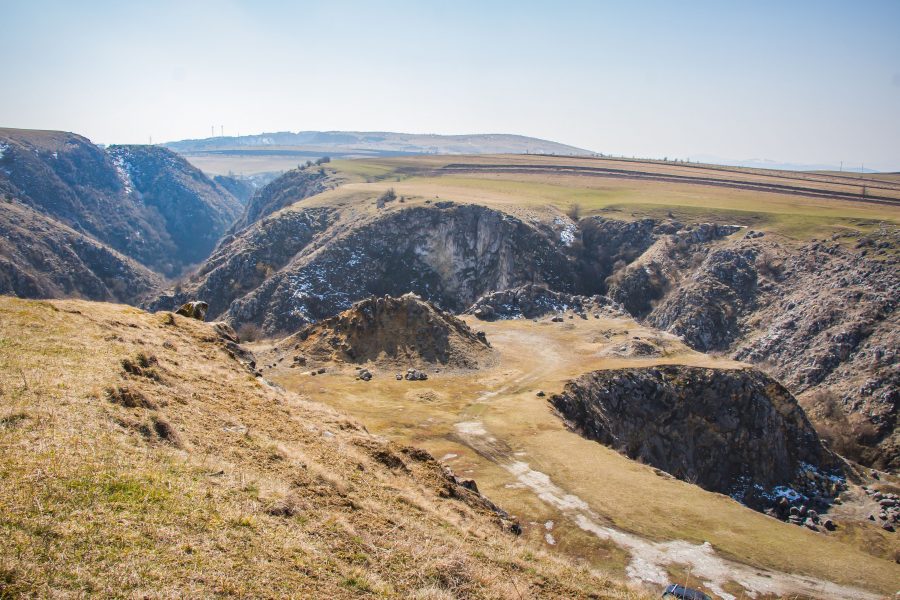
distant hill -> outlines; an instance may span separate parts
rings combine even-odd
[[[785,162],[762,158],[746,159],[731,159],[708,155],[692,155],[691,160],[709,164],[728,166],[762,169],[797,171],[826,171],[845,172],[849,174],[860,173],[860,166],[849,164],[844,165],[820,163],[812,164],[805,164]],[[879,173],[879,171],[868,168],[863,168],[862,173]]]
[[[416,134],[385,132],[325,131],[300,131],[298,132],[280,132],[231,137],[219,137],[169,142],[163,146],[180,153],[206,153],[267,152],[293,154],[299,156],[318,156],[325,154],[341,157],[416,154],[475,154],[524,153],[574,155],[591,155],[591,151],[547,140],[511,134],[481,134],[459,135]]]

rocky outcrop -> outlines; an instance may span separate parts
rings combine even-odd
[[[596,295],[590,297],[554,291],[544,286],[529,284],[524,286],[489,293],[480,298],[465,312],[483,320],[531,319],[571,310],[583,314],[602,314],[606,316],[621,317],[628,316],[620,306],[603,296]]]
[[[305,327],[278,345],[301,355],[318,360],[334,360],[357,363],[374,362],[409,365],[439,364],[457,368],[475,368],[485,365],[493,356],[483,332],[475,332],[463,321],[436,308],[412,293],[397,298],[387,297],[366,299],[355,304],[349,309],[335,316]]]
[[[821,502],[835,495],[840,477],[840,462],[822,443],[794,397],[779,383],[763,373],[753,369],[728,370],[680,366],[656,366],[593,372],[567,384],[563,392],[550,398],[550,402],[571,425],[585,436],[609,446],[631,458],[647,463],[706,489],[728,494],[758,509],[768,507],[777,496],[796,493]]]
[[[165,149],[141,146],[113,147],[107,152],[81,136],[63,132],[1,129],[0,136],[0,185],[6,195],[42,214],[127,256],[163,275],[170,276],[180,273],[186,265],[204,260],[240,209],[239,204],[228,192],[213,183],[183,159]]]
[[[714,243],[740,230],[739,226],[710,223],[686,225],[672,224],[677,228],[674,232],[660,236],[641,256],[614,272],[606,281],[609,297],[622,304],[631,315],[640,318],[646,317],[659,303],[665,295],[677,286],[686,273],[691,273],[706,257]]]
[[[183,304],[175,313],[190,318],[196,319],[201,321],[205,320],[208,307],[208,303],[201,301],[193,301]],[[227,332],[223,327],[222,330]],[[232,337],[236,338],[236,334]]]
[[[753,249],[738,251],[730,249],[712,251],[693,275],[669,294],[649,316],[648,321],[658,328],[683,337],[686,342],[694,348],[703,351],[727,349],[739,334],[739,319],[753,308],[757,278],[755,266],[755,253]]]

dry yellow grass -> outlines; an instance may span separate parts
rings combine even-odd
[[[415,443],[447,461],[457,472],[477,480],[479,488],[522,519],[526,537],[552,551],[591,562],[593,567],[613,577],[624,577],[630,555],[612,543],[587,534],[558,509],[521,485],[508,469],[510,461],[527,462],[532,469],[549,475],[555,485],[587,502],[608,524],[650,540],[686,540],[698,544],[708,540],[720,555],[757,567],[804,575],[892,594],[900,575],[900,567],[892,562],[897,540],[873,525],[844,525],[834,534],[818,534],[780,522],[746,508],[731,499],[664,476],[568,430],[537,391],[559,392],[567,380],[594,369],[669,363],[735,368],[743,365],[691,351],[675,339],[625,319],[572,319],[556,325],[546,318],[536,323],[526,320],[485,323],[466,317],[472,327],[485,330],[500,359],[495,367],[474,372],[441,370],[425,382],[396,381],[393,370],[373,367],[375,378],[369,382],[356,381],[351,367],[329,364],[327,374],[311,377],[301,369],[278,366],[269,372],[276,381],[357,416],[367,427],[401,443]],[[636,336],[663,348],[660,357],[618,357],[611,351]],[[494,441],[471,440],[460,434],[458,423],[479,423]],[[546,544],[544,523],[554,521],[555,546]]]
[[[413,449],[386,443],[366,432],[357,422],[329,408],[261,383],[231,357],[210,325],[165,313],[152,315],[133,308],[76,301],[39,302],[0,298],[0,561],[0,597],[183,597],[422,598],[639,597],[636,593],[579,565],[549,556],[501,529],[498,518],[473,495],[449,484],[431,458]]]
[[[881,224],[900,225],[900,204],[882,204],[855,200],[817,197],[783,191],[776,192],[675,181],[594,176],[564,170],[570,167],[616,169],[628,172],[645,172],[663,176],[689,176],[736,184],[747,182],[759,185],[784,185],[851,194],[861,193],[860,181],[845,174],[822,174],[586,158],[515,155],[494,156],[430,156],[332,161],[329,166],[346,181],[341,187],[303,202],[303,206],[353,204],[377,197],[390,187],[413,204],[438,199],[489,206],[525,219],[553,217],[577,205],[583,215],[599,214],[625,220],[646,217],[664,218],[670,215],[687,222],[708,221],[735,223],[778,234],[797,241],[839,233],[864,234]],[[900,184],[889,179],[869,183],[869,192],[900,199]],[[483,169],[490,165],[562,167],[562,171],[524,172]],[[443,171],[450,164],[475,167],[477,171]],[[870,188],[880,184],[884,189]]]

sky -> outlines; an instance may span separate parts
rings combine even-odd
[[[77,1],[0,0],[0,126],[75,131],[99,143],[148,143],[210,136],[212,126],[228,135],[305,130],[352,130],[424,133],[513,133],[549,139],[604,153],[639,157],[762,159],[801,164],[830,164],[900,171],[900,0],[738,2],[664,1],[396,1],[156,0]]]

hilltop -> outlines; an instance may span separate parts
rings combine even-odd
[[[277,132],[240,136],[227,136],[168,142],[165,146],[180,153],[211,152],[224,153],[240,151],[263,151],[270,149],[276,153],[292,153],[298,156],[377,156],[405,154],[483,154],[516,153],[576,155],[589,155],[590,151],[551,141],[526,136],[507,134],[478,134],[450,135],[385,132],[331,131],[300,131],[296,132]]]

